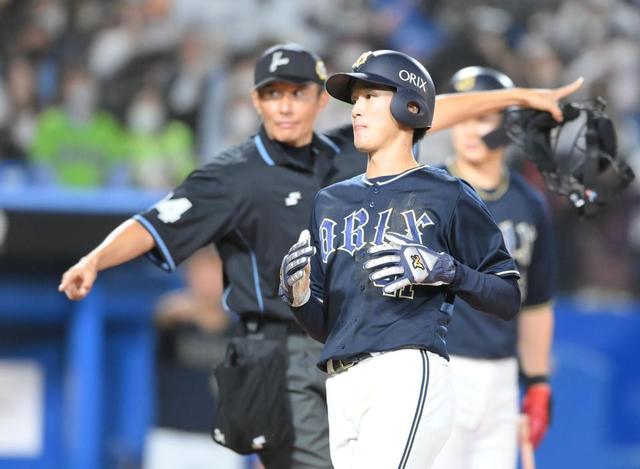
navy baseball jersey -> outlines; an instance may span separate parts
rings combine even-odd
[[[490,192],[480,191],[480,195],[502,232],[508,250],[516,262],[521,275],[519,282],[523,308],[522,314],[526,314],[526,307],[541,305],[552,300],[555,268],[554,247],[552,224],[547,204],[542,194],[529,185],[517,172],[507,170],[505,178],[497,189]],[[485,314],[481,314],[458,297],[455,302],[455,312],[450,323],[447,343],[450,354],[478,358],[496,359],[517,356],[517,321],[505,322]],[[453,167],[446,167],[448,171],[455,175]]]
[[[322,368],[326,360],[352,357],[365,353],[414,347],[429,350],[448,358],[445,340],[449,313],[441,310],[448,288],[455,292],[454,283],[449,287],[410,286],[392,296],[384,295],[381,288],[370,281],[363,265],[368,258],[367,248],[383,243],[385,233],[390,232],[410,242],[427,246],[434,250],[447,252],[457,260],[457,274],[467,272],[469,279],[480,272],[489,277],[518,277],[517,269],[504,244],[501,233],[481,201],[470,187],[442,170],[429,167],[419,167],[395,176],[367,179],[363,174],[319,191],[315,201],[310,223],[311,239],[317,250],[311,261],[311,298],[305,306],[293,309],[295,315],[311,335],[326,343],[318,365]],[[491,295],[490,291],[482,292],[483,284],[474,277],[465,288],[480,290],[475,295]],[[513,280],[513,290],[518,291]]]
[[[270,320],[294,320],[289,309],[277,296],[281,256],[296,239],[300,231],[307,226],[314,197],[321,188],[360,173],[366,165],[366,156],[355,151],[351,126],[345,126],[325,135],[315,134],[310,145],[300,148],[293,148],[269,139],[263,128],[245,142],[218,155],[213,162],[195,171],[165,199],[135,217],[153,236],[157,247],[147,256],[169,272],[199,248],[213,242],[217,245],[224,264],[227,286],[224,297],[225,308],[241,315],[258,315]]]

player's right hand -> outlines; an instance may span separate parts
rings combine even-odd
[[[63,274],[60,285],[58,287],[58,291],[63,292],[71,300],[80,300],[86,297],[91,290],[97,276],[97,268],[94,261],[87,258],[83,258],[76,264],[70,268]]]
[[[280,275],[279,296],[283,301],[291,306],[296,307],[304,305],[310,299],[310,279],[311,267],[310,262],[311,258],[316,252],[315,247],[311,246],[310,234],[308,230],[303,230],[300,235],[298,241],[292,246],[284,257],[281,266]]]
[[[545,383],[530,385],[526,391],[522,405],[523,412],[528,416],[530,441],[536,449],[538,447],[549,427],[551,418],[551,387]]]

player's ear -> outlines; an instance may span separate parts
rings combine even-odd
[[[257,90],[253,89],[250,94],[252,103],[258,115],[262,116],[262,111],[261,104],[262,104]]]

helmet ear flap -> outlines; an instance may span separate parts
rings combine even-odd
[[[433,106],[430,107],[424,98],[419,94],[407,88],[398,88],[391,101],[391,112],[394,118],[400,123],[406,126],[414,129],[419,128],[431,128],[431,118],[433,114]],[[409,110],[409,105],[414,105],[418,108],[416,113]]]

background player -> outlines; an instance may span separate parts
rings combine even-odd
[[[103,242],[64,274],[59,289],[71,299],[80,300],[90,292],[99,271],[125,262],[145,253],[169,271],[199,248],[213,241],[219,247],[228,283],[225,297],[228,308],[240,315],[246,328],[255,331],[285,331],[289,355],[286,392],[291,401],[295,438],[293,447],[260,455],[267,468],[285,469],[289,467],[325,468],[330,466],[324,383],[325,376],[313,367],[321,347],[298,328],[289,310],[277,297],[280,256],[295,240],[300,230],[307,224],[313,198],[320,188],[364,171],[366,159],[354,151],[351,128],[339,129],[327,135],[316,134],[313,130],[315,120],[328,99],[323,90],[324,66],[316,54],[299,45],[281,44],[268,49],[256,62],[252,98],[263,123],[258,133],[214,158],[214,162],[194,172],[164,200],[115,229]],[[551,111],[555,116],[561,115],[556,101],[578,88],[581,81],[555,90],[532,90],[518,89],[438,98],[438,113],[434,116],[433,129],[443,128],[473,113],[520,104]]]
[[[430,127],[435,103],[435,88],[427,71],[417,60],[393,50],[364,53],[354,64],[352,73],[337,74],[328,79],[326,89],[334,98],[354,104],[351,113],[356,149],[368,154],[367,173],[321,190],[316,198],[310,224],[311,236],[306,230],[283,261],[281,294],[311,335],[325,343],[318,365],[328,371],[327,392],[332,460],[336,468],[428,468],[450,433],[453,414],[453,398],[449,379],[445,339],[451,304],[444,302],[452,293],[506,321],[514,317],[520,306],[516,267],[504,244],[501,232],[470,187],[440,170],[417,165],[411,149]]]
[[[518,352],[527,387],[523,408],[529,418],[531,439],[535,447],[540,443],[549,423],[550,389],[547,379],[553,324],[552,295],[555,266],[552,224],[548,208],[543,196],[506,165],[504,141],[498,146],[490,147],[482,140],[501,126],[502,113],[488,113],[455,125],[452,132],[455,158],[446,165],[448,172],[470,183],[485,203],[502,231],[507,247],[517,263],[521,276],[522,311],[517,321],[505,322],[488,315],[480,314],[461,299],[457,299],[447,338],[447,347],[451,356],[450,367],[456,399],[455,421],[452,433],[433,466],[439,469],[515,469],[516,459],[518,412]],[[459,71],[451,78],[449,91],[462,92],[513,88],[513,82],[503,73],[485,67],[468,67]]]

